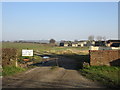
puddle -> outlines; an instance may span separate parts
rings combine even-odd
[[[46,59],[51,58],[48,56],[45,56],[41,58]]]

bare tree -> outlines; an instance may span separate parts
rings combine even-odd
[[[78,42],[77,38],[76,40],[75,38],[74,42]]]
[[[106,37],[104,35],[103,40],[106,41]]]
[[[99,41],[103,40],[102,39],[102,36],[98,36],[95,38]]]
[[[55,44],[53,43],[57,42],[53,39],[50,39],[49,43]]]
[[[94,36],[92,35],[91,34],[88,38],[89,41],[93,41],[94,40]]]

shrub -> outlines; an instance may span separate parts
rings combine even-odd
[[[3,48],[2,51],[2,65],[5,66],[10,65],[14,65],[15,63],[16,58],[17,54],[17,49],[13,48]]]

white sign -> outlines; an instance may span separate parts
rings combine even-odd
[[[33,50],[22,50],[22,56],[33,56]]]

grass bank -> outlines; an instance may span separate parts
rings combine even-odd
[[[118,88],[120,85],[120,77],[119,79],[120,71],[120,67],[108,66],[92,66],[87,68],[81,69],[80,68],[80,73],[84,76],[90,79],[95,80],[100,82],[104,85],[111,88],[111,87],[116,88],[114,87]]]
[[[54,70],[60,68],[57,66],[51,66],[51,70]]]
[[[5,76],[13,75],[23,71],[27,70],[27,69],[19,67],[11,66],[6,66],[2,68],[4,69],[3,70],[2,75]]]

